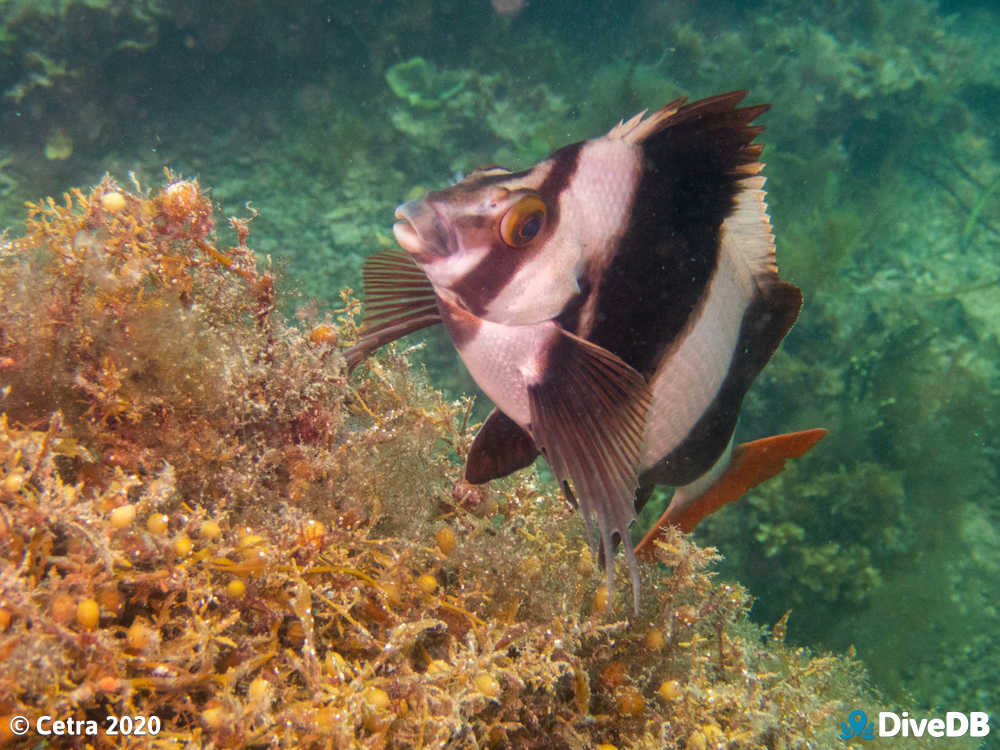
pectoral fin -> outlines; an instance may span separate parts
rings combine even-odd
[[[532,435],[560,482],[570,481],[587,523],[598,525],[605,561],[613,561],[616,539],[628,540],[628,527],[636,516],[633,502],[638,483],[638,465],[645,421],[650,403],[650,393],[645,378],[613,353],[563,330],[562,335],[551,352],[539,382],[528,387]],[[638,569],[629,543],[625,545],[637,611],[639,594]],[[608,564],[609,591],[613,585],[613,569]]]
[[[344,351],[348,369],[352,369],[376,349],[401,337],[442,321],[437,306],[437,296],[428,278],[407,253],[395,250],[386,250],[370,256],[365,262],[363,269],[364,297],[364,316],[359,339],[355,345]]]
[[[517,424],[498,409],[494,409],[480,429],[473,442],[468,455],[465,472],[465,478],[469,483],[480,484],[507,475],[532,463],[539,453],[531,437]]]
[[[803,431],[773,436],[738,445],[734,448],[727,464],[716,480],[705,490],[689,490],[687,486],[678,488],[668,508],[652,528],[636,546],[635,555],[649,559],[653,557],[654,543],[662,528],[672,524],[685,532],[691,532],[702,519],[725,505],[738,499],[748,490],[782,472],[788,459],[801,457],[827,434],[827,429],[818,428]]]

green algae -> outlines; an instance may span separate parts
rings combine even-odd
[[[461,91],[466,84],[467,75],[457,71],[439,70],[431,63],[418,56],[394,65],[387,70],[385,76],[386,81],[395,95],[404,100],[411,106],[426,109],[437,109]]]

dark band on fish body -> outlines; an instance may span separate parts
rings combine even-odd
[[[558,197],[567,186],[578,168],[580,155],[585,142],[582,141],[559,148],[548,158],[554,162],[552,167],[542,184],[537,190],[552,210],[558,205]]]
[[[640,476],[640,487],[652,484],[684,485],[693,481],[710,469],[725,449],[734,431],[742,402],[749,388],[796,320],[802,301],[801,291],[795,285],[778,281],[753,300],[744,313],[737,343],[730,366],[715,398],[681,443],[658,463]]]
[[[488,308],[489,304],[516,274],[524,260],[525,255],[505,247],[498,233],[493,240],[493,245],[489,253],[465,275],[455,281],[452,287],[459,297],[468,305],[470,312],[478,316],[484,315]]]
[[[544,248],[544,242],[540,241],[522,249],[508,248],[497,232],[491,250],[480,262],[461,278],[455,281],[452,288],[470,307],[472,313],[482,315],[493,301],[537,248]],[[583,142],[561,148],[552,155],[553,166],[537,191],[547,206],[548,212],[546,223],[553,227],[558,221],[558,195],[565,189],[576,170]],[[526,175],[531,172],[488,176],[475,183],[476,190],[493,181],[509,184],[521,174]],[[540,235],[538,240],[544,240],[544,235]]]
[[[644,165],[629,223],[604,279],[600,280],[593,327],[582,335],[611,350],[644,375],[649,376],[684,329],[705,292],[718,259],[721,223],[731,214],[739,187],[739,167],[754,161],[760,149],[750,144],[761,128],[747,125],[764,107],[731,110],[733,96],[694,103],[680,109],[668,126],[641,143]]]

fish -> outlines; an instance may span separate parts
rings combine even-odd
[[[738,90],[688,103],[685,97],[618,123],[606,135],[563,146],[533,167],[515,172],[496,166],[481,167],[457,183],[397,207],[393,230],[399,248],[374,253],[363,266],[364,314],[357,343],[343,354],[351,370],[383,344],[432,325],[442,324],[473,379],[495,406],[474,438],[466,460],[464,480],[478,485],[522,469],[543,455],[569,501],[581,510],[613,591],[615,552],[622,546],[638,614],[640,581],[637,558],[652,558],[656,540],[669,524],[690,532],[701,519],[783,470],[786,460],[800,457],[827,434],[816,428],[734,445],[733,436],[744,396],[798,317],[803,298],[799,288],[779,277],[760,157],[764,146],[754,142],[764,127],[753,123],[770,105],[739,106],[748,92]],[[634,549],[628,531],[657,484],[675,487],[667,510]]]

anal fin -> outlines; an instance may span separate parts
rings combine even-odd
[[[800,458],[827,434],[827,430],[819,428],[772,436],[741,444],[734,448],[728,464],[715,482],[699,495],[690,499],[675,496],[668,508],[634,549],[637,557],[652,558],[655,547],[653,543],[659,535],[661,529],[669,525],[676,526],[685,533],[692,531],[702,519],[725,505],[738,499],[750,489],[782,472],[788,459]],[[684,488],[679,488],[676,493],[682,493]]]
[[[532,435],[561,484],[569,480],[588,526],[597,525],[600,531],[603,558],[607,563],[609,592],[613,586],[613,562],[616,540],[629,540],[628,527],[636,516],[633,502],[638,483],[638,466],[645,422],[651,399],[649,388],[645,380],[637,371],[611,352],[565,331],[551,352],[539,382],[528,387]],[[626,543],[625,552],[631,576],[636,612],[639,599],[638,569],[630,545]]]

